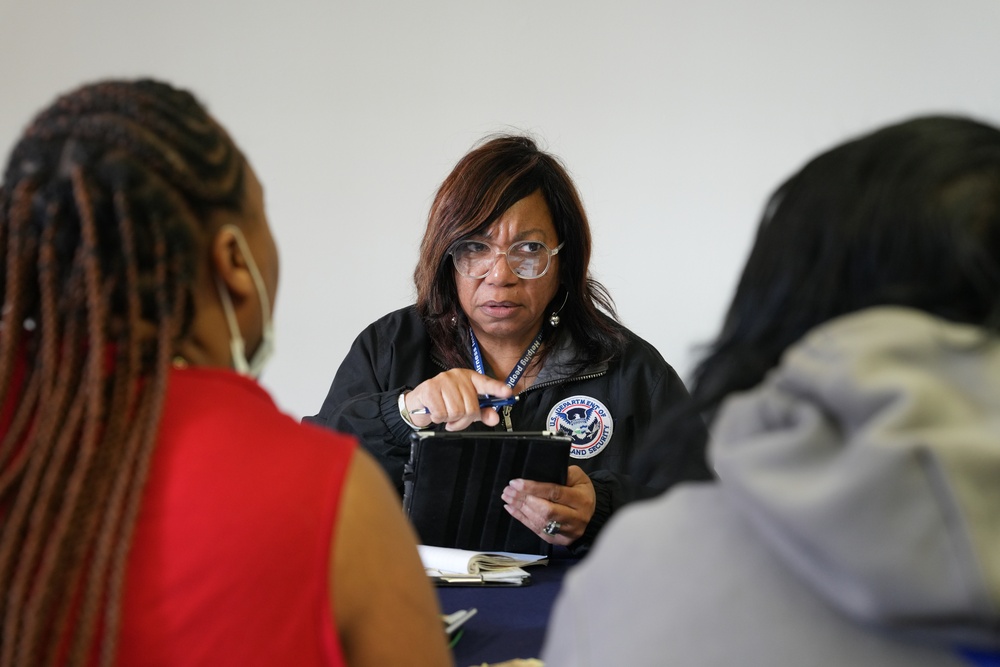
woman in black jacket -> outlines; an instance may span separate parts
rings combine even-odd
[[[603,286],[589,276],[591,237],[587,219],[574,185],[560,162],[523,136],[501,136],[489,140],[463,157],[441,186],[432,205],[416,271],[417,304],[384,316],[361,333],[338,371],[319,414],[305,419],[358,436],[402,490],[402,468],[409,455],[409,435],[415,430],[434,427],[456,430],[482,428],[563,432],[574,438],[566,486],[514,479],[502,494],[511,515],[550,543],[586,549],[609,516],[625,502],[654,495],[681,479],[710,479],[704,456],[705,429],[696,414],[677,420],[667,415],[688,396],[681,380],[656,350],[618,323],[611,298]],[[497,408],[479,406],[481,396],[518,397],[516,404]],[[629,467],[641,452],[646,469],[634,475]]]

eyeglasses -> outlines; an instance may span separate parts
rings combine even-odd
[[[452,257],[455,267],[459,273],[470,278],[479,279],[486,277],[492,270],[496,263],[498,255],[503,255],[511,271],[521,279],[535,279],[544,276],[550,265],[550,257],[556,255],[566,242],[561,243],[554,249],[550,249],[545,243],[538,241],[519,241],[514,243],[504,252],[496,250],[492,246],[484,242],[469,240],[455,242],[448,252]]]

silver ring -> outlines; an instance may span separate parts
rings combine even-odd
[[[561,523],[554,520],[550,520],[543,529],[543,531],[546,535],[553,536],[558,534],[561,527]]]

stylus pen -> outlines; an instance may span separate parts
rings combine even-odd
[[[493,407],[493,408],[509,406],[516,404],[518,400],[518,396],[514,396],[509,398],[500,398],[489,396],[480,396],[479,404],[480,408]],[[426,407],[422,407],[409,412],[410,415],[425,415],[430,413],[430,409]]]

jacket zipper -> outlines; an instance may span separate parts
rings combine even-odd
[[[564,383],[585,381],[606,375],[607,370],[583,376],[552,380],[541,384],[533,385],[520,393],[522,395],[538,389]],[[502,410],[502,423],[504,427],[508,432],[513,431],[513,426],[511,418],[511,413],[513,406],[505,406]]]
[[[512,422],[510,417],[510,413],[512,409],[512,406],[504,406],[502,412],[502,422],[507,431],[509,432],[513,430],[512,426]]]

